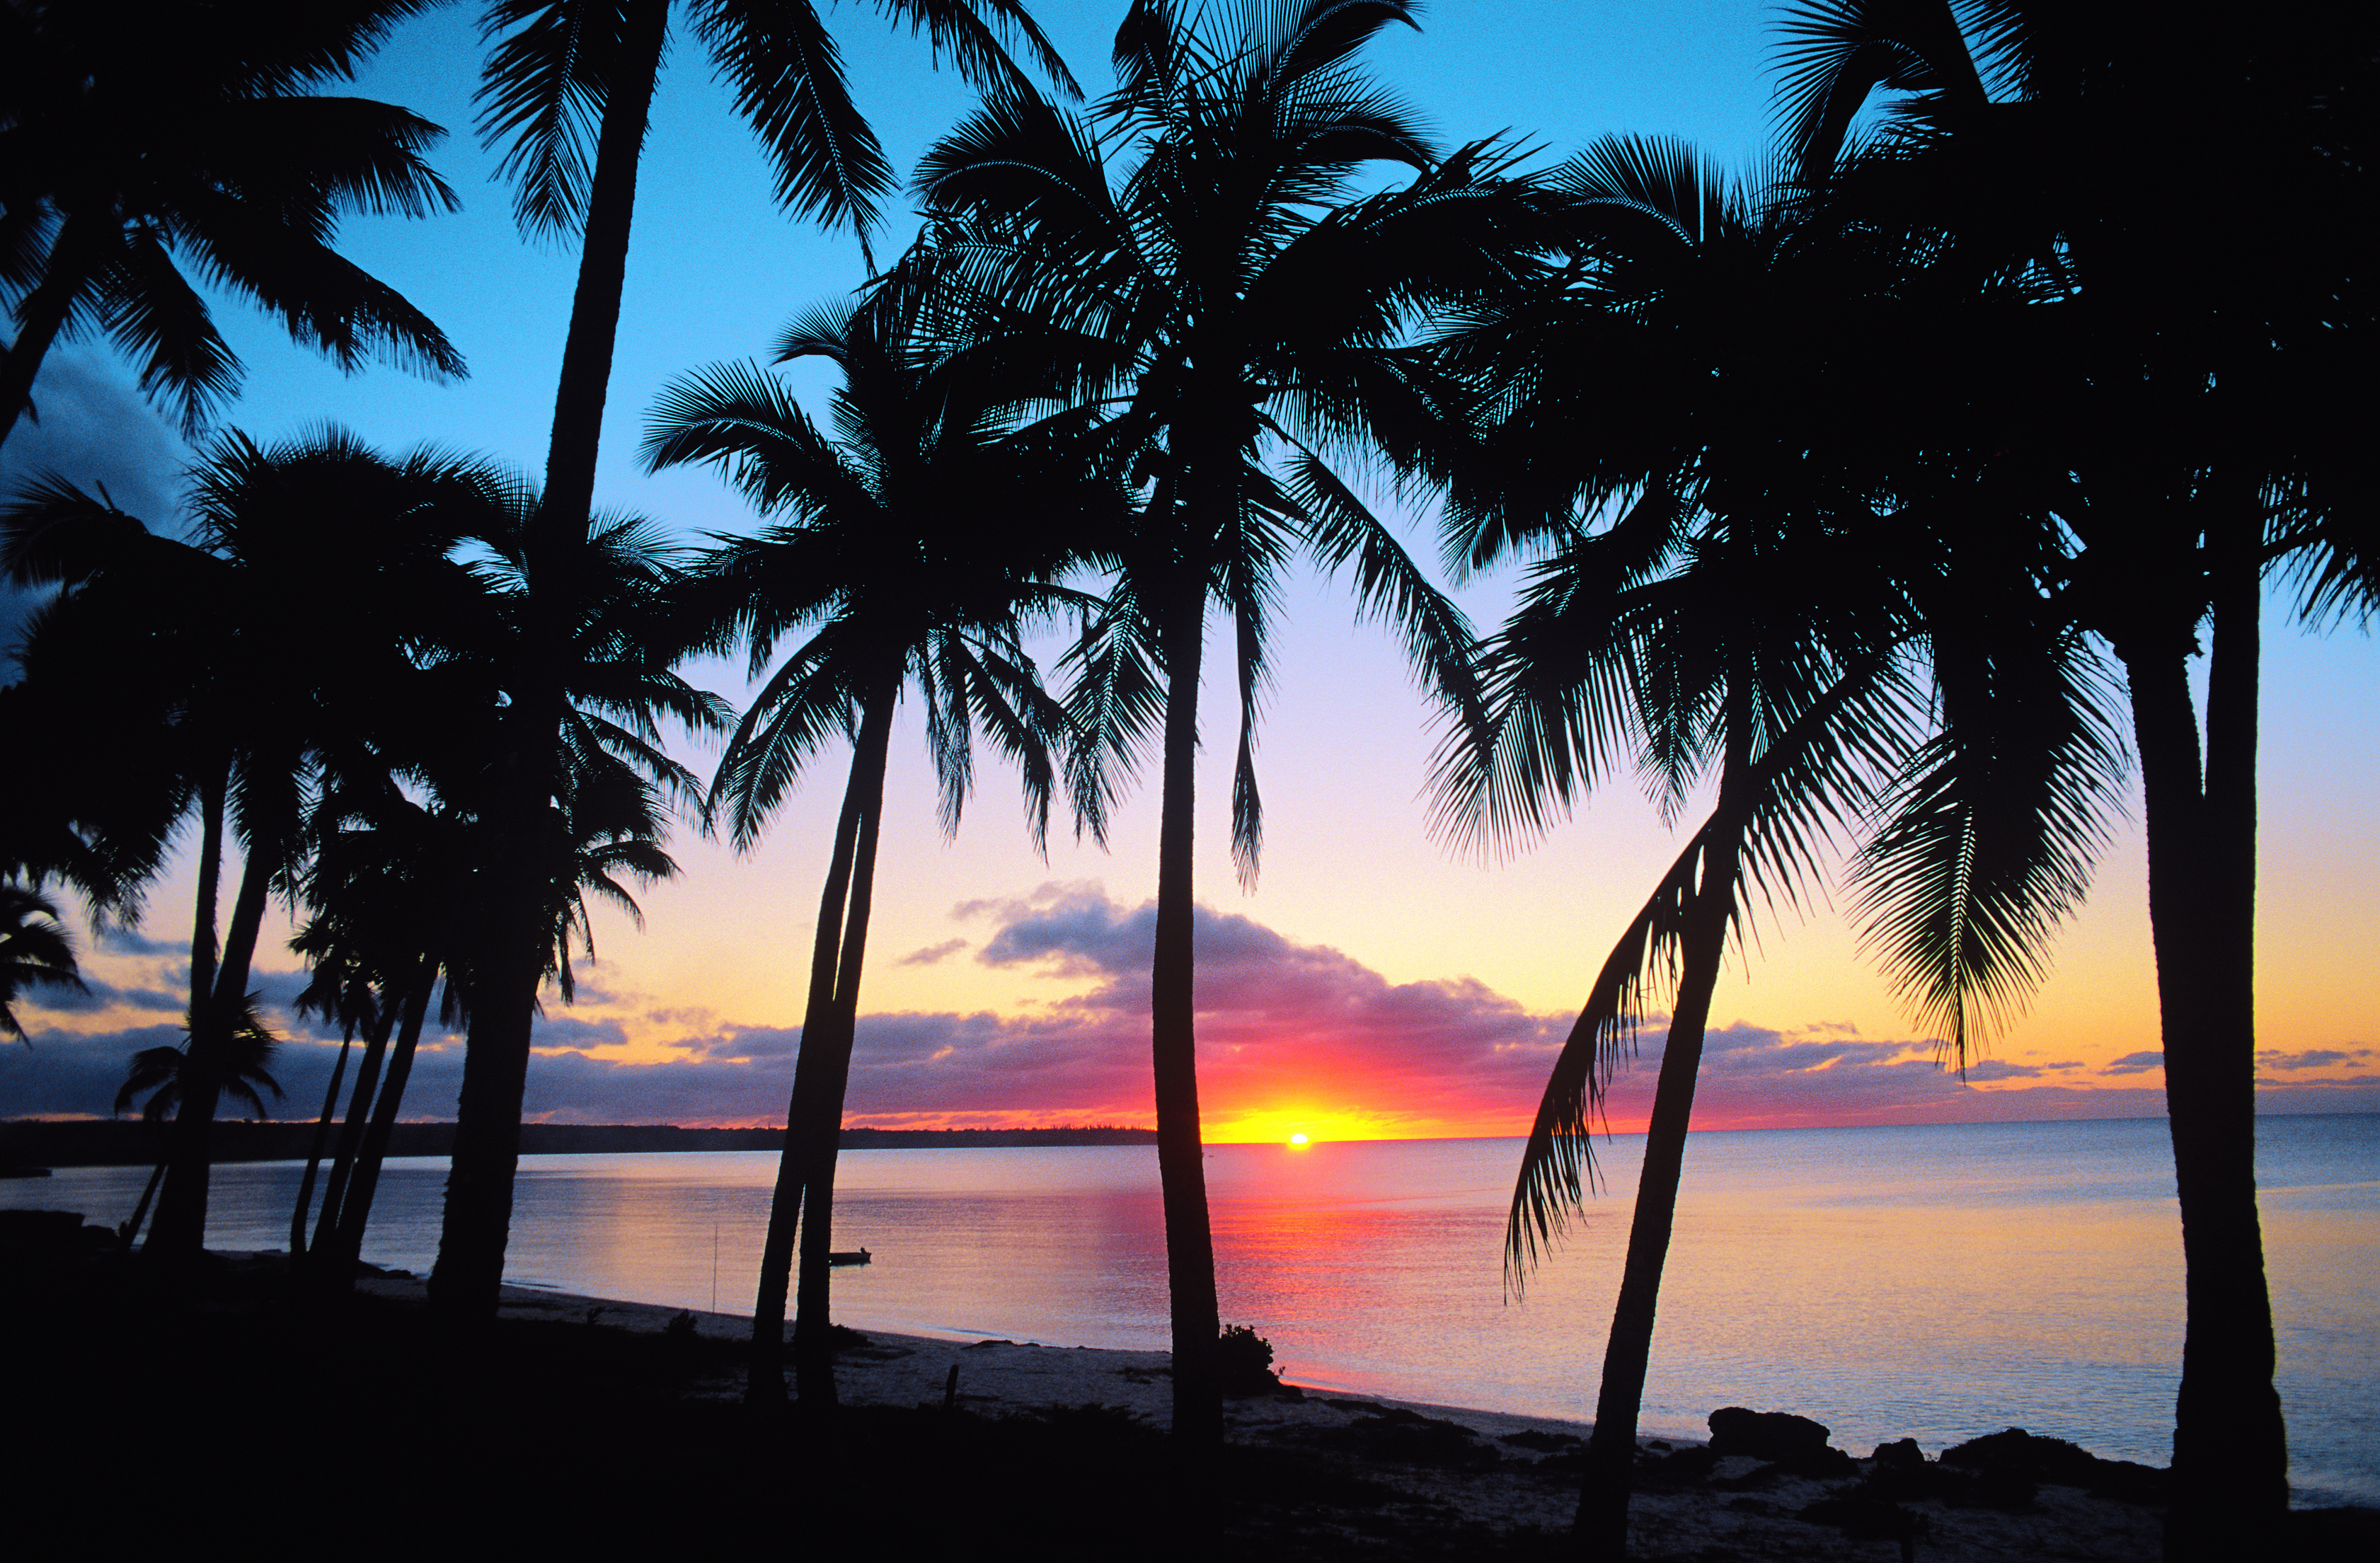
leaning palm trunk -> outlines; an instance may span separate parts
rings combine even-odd
[[[1220,1445],[1220,1392],[1214,1360],[1220,1324],[1205,1181],[1196,1052],[1193,866],[1196,705],[1203,645],[1205,582],[1197,576],[1168,610],[1162,642],[1167,682],[1158,901],[1151,989],[1154,1090],[1167,1252],[1172,1358],[1172,1426],[1178,1442],[1196,1450]]]
[[[823,1037],[834,1007],[835,972],[862,809],[857,776],[860,761],[855,753],[819,915],[805,1021],[760,1268],[747,1370],[747,1404],[757,1407],[783,1405],[784,1334],[806,1170],[805,1127],[813,1115],[822,1049],[812,1051],[810,1039]]]
[[[615,346],[641,149],[664,44],[669,0],[630,0],[621,30],[622,53],[604,108],[588,203],[581,259],[555,405],[544,491],[546,513],[567,523],[584,523],[591,509],[600,433]]]
[[[899,686],[896,676],[873,691],[856,748],[851,791],[862,802],[832,1000],[819,1044],[815,1096],[804,1122],[802,1215],[794,1350],[799,1395],[807,1410],[830,1410],[837,1404],[830,1307],[833,1201],[841,1122],[856,1033],[856,1019],[880,831],[892,709]],[[813,1048],[807,1033],[802,1046],[807,1056]]]
[[[1658,1078],[1622,1274],[1585,1462],[1576,1528],[1589,1556],[1625,1557],[1637,1426],[1668,1246],[1671,1237],[1684,1152],[1711,1004],[1732,915],[1742,824],[1726,825],[1730,802],[1724,795],[1707,842],[1690,851],[1687,865],[1700,857],[1700,888],[1684,899],[1678,990]],[[1694,877],[1690,873],[1674,888],[1682,892]]]
[[[2131,687],[2148,841],[2150,913],[2156,963],[2170,1128],[2183,1232],[2187,1325],[2174,1448],[2175,1500],[2169,1510],[2166,1556],[2176,1560],[2250,1556],[2288,1505],[2286,1429],[2273,1379],[2276,1354],[2256,1200],[2253,1055],[2254,756],[2259,605],[2255,573],[2237,568],[2219,587],[2210,672],[2204,778],[2183,648],[2122,647]]]
[[[130,1249],[138,1238],[156,1193],[166,1173],[167,1164],[161,1157],[145,1184],[143,1192],[130,1218],[118,1229],[119,1242],[126,1249]]]
[[[325,1095],[292,1215],[289,1251],[294,1263],[302,1262],[308,1254],[307,1231],[308,1218],[323,1154],[328,1146],[329,1135],[354,1038],[351,1029],[343,1040]]]
[[[407,1084],[416,1049],[437,978],[437,963],[426,961],[406,1001],[398,1036],[357,1156],[354,1172],[337,1207],[337,1230],[327,1242],[317,1237],[318,1267],[324,1289],[334,1293],[351,1290],[382,1163]]]
[[[342,1125],[314,1236],[316,1254],[327,1259],[355,1162],[379,1084],[391,1037],[396,1027],[398,1006],[384,993],[381,1013],[376,1016],[358,1073],[346,1117]]]
[[[166,1179],[159,1197],[151,1239],[142,1253],[154,1263],[193,1260],[202,1250],[209,1193],[211,1131],[223,1083],[227,1074],[233,1035],[244,1012],[247,984],[273,876],[266,846],[252,842],[210,997],[201,1010],[193,1014],[189,1055],[181,1100],[169,1133]]]

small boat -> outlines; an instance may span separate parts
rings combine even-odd
[[[863,1248],[856,1251],[845,1252],[830,1252],[829,1264],[833,1266],[865,1266],[873,1262],[869,1250]]]

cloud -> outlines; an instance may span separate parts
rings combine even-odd
[[[969,941],[963,939],[955,939],[914,951],[899,959],[897,964],[907,966],[926,966],[939,963],[949,956],[968,947]]]
[[[1525,1132],[1572,1017],[1534,1013],[1468,976],[1396,983],[1339,950],[1297,940],[1245,916],[1198,908],[1194,922],[1202,1113],[1210,1130],[1297,1115],[1362,1126],[1366,1133],[1514,1134]],[[1026,897],[962,908],[988,925],[975,959],[1062,979],[1075,991],[1017,1014],[900,1011],[859,1017],[847,1113],[855,1123],[1152,1122],[1148,977],[1155,908],[1115,903],[1096,885],[1054,885]],[[1930,1039],[1868,1039],[1843,1023],[1782,1031],[1738,1022],[1706,1033],[1694,1121],[1707,1129],[2156,1116],[2165,1105],[2154,1076],[2136,1084],[2063,1085],[2043,1078],[2076,1066],[1977,1060],[1961,1081]],[[591,1001],[537,1021],[525,1109],[535,1120],[586,1122],[782,1123],[800,1042],[799,1027],[726,1022],[698,1010],[667,1012],[676,1030],[662,1061],[630,1061],[628,1020],[649,1020],[649,1000],[618,1016]],[[161,1024],[81,1037],[55,1029],[36,1032],[33,1048],[0,1048],[0,1115],[106,1111],[133,1049],[179,1040],[178,1027]],[[276,1000],[297,983],[287,973],[263,982],[276,999],[273,1024],[289,1037],[273,1068],[289,1092],[279,1114],[309,1117],[319,1106],[337,1048],[316,1030],[289,1024]],[[1617,1130],[1642,1126],[1665,1045],[1665,1017],[1648,1016],[1612,1084],[1608,1115]],[[464,1063],[459,1037],[431,1036],[419,1054],[407,1117],[452,1117]],[[2268,1086],[2258,1097],[2264,1111],[2370,1111],[2380,1108],[2380,1084],[2369,1077]],[[2295,1071],[2366,1059],[2373,1049],[2274,1054],[2267,1066]],[[2160,1060],[2154,1051],[2119,1060],[2107,1072],[2149,1074]]]
[[[119,1006],[130,1011],[162,1012],[178,1018],[187,1007],[187,993],[154,987],[126,987],[112,984],[86,970],[82,975],[83,991],[51,986],[24,990],[18,1001],[18,1007],[30,1012],[87,1014],[103,1012]]]
[[[115,505],[161,530],[174,530],[179,522],[182,474],[190,454],[164,418],[142,398],[128,376],[104,355],[64,345],[45,354],[33,391],[39,420],[21,418],[0,449],[0,495],[44,478],[58,476],[93,493],[103,488]],[[51,588],[20,589],[0,581],[0,650],[19,642],[28,615]]]
[[[1985,1060],[1968,1064],[1965,1076],[1970,1084],[2010,1079],[2034,1077],[2046,1073],[2050,1066],[2037,1066],[2013,1063],[1996,1060]]]
[[[2375,1049],[2366,1048],[2351,1049],[2325,1048],[2305,1050],[2293,1053],[2272,1049],[2260,1050],[2255,1057],[2260,1071],[2292,1072],[2352,1064],[2357,1065],[2374,1057]]]
[[[188,942],[151,938],[118,924],[109,923],[95,929],[95,941],[101,949],[128,954],[177,957],[186,955],[189,948]]]
[[[2117,1075],[2138,1073],[2163,1069],[2163,1058],[2161,1050],[2135,1051],[2114,1060],[2100,1071],[2101,1074]]]

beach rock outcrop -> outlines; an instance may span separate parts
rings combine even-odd
[[[1680,1449],[1667,1455],[1652,1455],[1641,1450],[1632,1476],[1635,1485],[1644,1490],[1670,1490],[1698,1487],[1708,1482],[1721,1458],[1715,1448],[1706,1446]]]
[[[115,1235],[101,1227],[86,1225],[80,1213],[58,1210],[0,1209],[0,1250],[18,1254],[65,1254],[93,1251],[115,1245]]]
[[[1829,1446],[1830,1429],[1815,1421],[1788,1412],[1762,1412],[1741,1407],[1725,1407],[1712,1412],[1707,1420],[1713,1435],[1709,1448],[1720,1456],[1744,1455],[1773,1462],[1791,1473],[1824,1479],[1857,1474],[1855,1463],[1849,1455]]]
[[[1977,1471],[1986,1487],[1996,1490],[2047,1484],[2085,1488],[2094,1496],[2145,1504],[2164,1503],[2168,1472],[2135,1462],[2103,1460],[2067,1440],[2033,1435],[2013,1427],[1955,1446],[1944,1451],[1941,1463]]]
[[[1471,1429],[1451,1422],[1426,1417],[1406,1410],[1351,1400],[1324,1401],[1341,1408],[1360,1408],[1364,1415],[1342,1426],[1307,1428],[1299,1435],[1300,1441],[1376,1460],[1385,1460],[1415,1467],[1453,1471],[1475,1471],[1495,1467],[1502,1461],[1502,1453],[1491,1445],[1481,1442]]]

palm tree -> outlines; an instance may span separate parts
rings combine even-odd
[[[71,938],[59,924],[57,907],[35,891],[17,883],[0,883],[0,1033],[25,1040],[25,1033],[12,1008],[19,992],[29,985],[88,991],[80,977]]]
[[[823,436],[776,379],[756,365],[716,366],[670,386],[652,415],[645,447],[648,466],[713,465],[766,516],[784,516],[754,539],[721,539],[694,589],[714,621],[719,647],[748,641],[751,673],[769,680],[729,741],[711,790],[711,808],[727,810],[734,844],[748,850],[815,750],[838,732],[853,736],[853,756],[813,945],[811,984],[756,1305],[747,1400],[782,1403],[783,1325],[797,1220],[801,1244],[795,1358],[804,1406],[831,1408],[836,1400],[828,1312],[833,1181],[871,901],[892,721],[905,689],[914,684],[924,705],[945,831],[954,831],[972,777],[971,741],[978,725],[1022,769],[1030,831],[1041,841],[1054,773],[1049,751],[1066,723],[1017,641],[1021,625],[1075,599],[1053,583],[1126,508],[1119,486],[1100,479],[1063,424],[1019,427],[1030,387],[962,359],[927,360],[917,340],[931,255],[918,252],[863,305],[831,304],[797,318],[781,341],[777,361],[822,356],[844,376],[834,400],[835,440]],[[812,624],[812,636],[768,672],[782,638]]]
[[[453,923],[452,909],[468,891],[469,824],[434,812],[411,799],[390,779],[366,779],[360,789],[324,799],[319,813],[329,825],[321,834],[305,892],[315,913],[292,946],[315,963],[309,993],[341,1014],[350,1027],[368,1025],[368,1041],[338,1141],[310,1247],[293,1239],[293,1254],[303,1253],[319,1288],[334,1296],[350,1287],[387,1145],[439,977],[455,957],[442,935]],[[457,982],[448,974],[446,1021],[456,1016]],[[306,1220],[309,1193],[301,1191],[295,1221]],[[339,828],[337,821],[369,819],[363,829]]]
[[[286,12],[208,2],[161,7],[118,0],[87,0],[72,5],[10,4],[0,14],[6,107],[0,115],[0,297],[8,299],[18,329],[0,365],[0,441],[30,407],[37,370],[54,341],[96,326],[141,364],[142,387],[176,400],[188,434],[236,392],[242,369],[184,271],[241,294],[280,317],[293,337],[352,370],[374,356],[441,380],[464,374],[463,358],[419,309],[331,248],[338,218],[346,211],[420,216],[456,202],[419,155],[444,132],[402,109],[364,99],[319,96],[310,90],[348,77],[397,20],[427,8],[431,0],[333,0]]]
[[[1847,200],[1930,222],[1984,267],[2048,270],[2064,286],[2056,306],[2011,321],[2022,382],[2003,388],[2000,466],[2056,511],[2071,540],[2047,586],[2071,623],[2105,637],[2124,667],[2142,769],[2166,1078],[2183,1224],[2188,1315],[2167,1545],[2169,1558],[2240,1556],[2287,1506],[2287,1455],[2254,1184],[2254,779],[2261,576],[2284,559],[2306,580],[2308,617],[2377,604],[2368,539],[2355,536],[2363,433],[2330,394],[2373,308],[2361,278],[2370,175],[2358,119],[2371,95],[2372,25],[2361,13],[2276,29],[2157,30],[2119,14],[1832,1],[1792,12],[1782,107],[1810,181],[1832,180]],[[2289,245],[2186,214],[2202,191],[2248,188],[2293,218]],[[1880,89],[1899,93],[1864,156],[1843,156],[1850,127]],[[2204,734],[2187,666],[2211,621]]]
[[[528,234],[584,236],[540,503],[506,546],[526,586],[532,557],[550,594],[570,574],[601,597],[605,575],[654,587],[663,562],[649,532],[596,523],[591,512],[598,449],[623,289],[638,162],[667,37],[671,0],[496,0],[482,26],[493,47],[482,77],[480,133],[489,144],[507,143],[503,168],[516,180],[515,218]],[[575,721],[567,663],[540,655],[518,664],[502,743],[503,767],[484,803],[503,852],[495,892],[482,909],[472,1008],[479,1072],[467,1071],[466,1112],[433,1296],[442,1307],[492,1315],[500,1280],[531,1025],[552,934],[544,903],[565,857],[552,807],[572,760]],[[834,45],[809,3],[761,6],[747,0],[693,0],[693,23],[776,164],[779,201],[798,212],[866,226],[889,179],[871,134],[847,98]],[[1001,41],[1020,35],[1045,68],[1070,86],[1058,57],[1015,0],[879,0],[882,9],[927,31],[971,81],[1022,89]],[[560,615],[535,635],[559,651],[569,633]],[[684,704],[684,697],[653,685],[663,707]],[[623,711],[648,709],[639,695]]]
[[[1078,650],[1071,702],[1083,735],[1069,755],[1092,830],[1101,830],[1111,773],[1161,723],[1163,768],[1151,1039],[1172,1304],[1175,1431],[1191,1449],[1220,1439],[1220,1400],[1212,1357],[1219,1327],[1201,1157],[1195,1037],[1192,855],[1196,706],[1208,610],[1219,605],[1232,617],[1241,718],[1232,842],[1244,880],[1253,880],[1262,830],[1251,748],[1271,604],[1291,558],[1355,566],[1363,610],[1390,618],[1441,698],[1469,705],[1468,628],[1329,462],[1337,453],[1404,448],[1444,409],[1408,378],[1401,336],[1429,299],[1487,288],[1509,275],[1516,233],[1536,212],[1477,147],[1439,161],[1411,117],[1354,66],[1354,53],[1381,27],[1413,20],[1407,0],[1281,0],[1187,23],[1162,0],[1135,0],[1116,38],[1120,86],[1087,122],[1027,94],[992,102],[931,150],[916,180],[934,219],[954,224],[952,264],[973,292],[962,323],[978,350],[1034,370],[1071,364],[1076,397],[1101,417],[1113,466],[1144,489],[1147,502],[1113,548],[1117,583]],[[1415,170],[1407,187],[1351,203],[1362,165],[1381,161]]]
[[[465,698],[445,755],[431,776],[442,805],[476,821],[482,850],[454,936],[466,956],[464,1003],[470,1017],[453,1165],[430,1300],[439,1311],[459,1317],[492,1317],[503,1271],[537,997],[549,975],[570,996],[570,966],[556,944],[587,934],[584,890],[632,907],[614,872],[659,877],[670,871],[658,847],[658,812],[668,798],[699,795],[694,778],[661,748],[657,716],[666,713],[698,733],[724,727],[724,705],[670,671],[692,642],[674,605],[677,556],[648,521],[600,516],[583,527],[553,522],[528,484],[513,482],[490,494],[472,522],[482,603],[446,626],[442,670],[477,692]]]
[[[49,480],[19,494],[6,515],[7,568],[20,580],[62,582],[66,589],[34,636],[102,650],[90,667],[45,650],[32,653],[65,686],[51,697],[61,709],[138,647],[140,671],[166,716],[152,758],[136,774],[175,814],[195,796],[201,822],[191,1004],[193,1081],[178,1099],[171,1162],[150,1252],[163,1259],[195,1254],[203,1240],[208,1143],[222,1055],[242,1008],[262,917],[274,890],[290,890],[306,847],[302,798],[323,771],[373,763],[370,728],[420,674],[421,615],[470,594],[471,580],[445,556],[457,535],[450,515],[485,492],[487,478],[472,466],[427,454],[392,464],[335,430],[270,449],[227,434],[194,475],[192,543],[175,543],[73,485]],[[245,863],[230,917],[218,937],[215,900],[226,838],[241,842]],[[335,615],[290,615],[290,602],[337,603]],[[95,696],[84,701],[86,723],[98,712]]]
[[[563,527],[584,523],[589,507],[625,267],[638,172],[652,95],[665,53],[672,0],[494,0],[482,23],[492,47],[480,91],[482,139],[505,148],[502,171],[516,180],[515,217],[527,235],[583,235],[582,256],[563,363],[545,479],[547,512]],[[797,214],[852,225],[863,239],[892,182],[872,133],[849,99],[835,46],[810,1],[689,0],[690,21],[775,164],[778,202]],[[1064,66],[1017,0],[875,0],[879,10],[929,34],[938,57],[945,48],[968,83],[1012,92],[1026,86],[1002,44],[1020,39],[1047,75],[1073,91]]]
[[[269,1112],[259,1089],[270,1091],[277,1101],[285,1093],[267,1069],[280,1043],[259,1021],[254,1009],[260,995],[247,995],[232,1031],[230,1048],[221,1055],[222,1075],[201,1084],[199,1065],[194,1064],[190,1047],[196,1036],[196,1026],[186,1026],[184,1045],[143,1049],[134,1054],[111,1111],[119,1115],[130,1109],[137,1097],[149,1096],[140,1114],[145,1122],[161,1126],[176,1116],[192,1091],[204,1088],[212,1097],[227,1095],[260,1118]],[[161,1157],[130,1218],[117,1230],[122,1242],[128,1247],[138,1236],[152,1202],[170,1168],[170,1143],[167,1155]]]
[[[1632,750],[1672,815],[1716,771],[1713,810],[1616,943],[1553,1070],[1524,1154],[1508,1233],[1508,1273],[1517,1288],[1591,1181],[1590,1131],[1640,1016],[1666,997],[1670,1013],[1582,1492],[1578,1529],[1597,1555],[1624,1556],[1637,1418],[1711,1000],[1730,936],[1742,936],[1754,902],[1801,905],[1824,848],[1871,814],[1893,815],[1865,863],[1866,906],[1893,974],[1965,1057],[1972,1023],[2022,998],[2047,930],[2081,893],[2080,866],[2103,828],[2115,751],[2092,709],[2087,677],[2046,691],[2000,667],[2008,638],[2026,633],[2033,582],[1957,561],[1973,623],[1935,636],[1920,614],[1952,567],[1923,528],[1931,498],[1958,476],[1912,469],[1874,404],[1879,368],[1917,313],[1907,280],[1921,273],[1886,236],[1842,232],[1775,192],[1729,187],[1679,144],[1616,138],[1592,147],[1553,179],[1574,200],[1578,254],[1544,284],[1478,313],[1454,352],[1506,395],[1505,418],[1472,459],[1491,476],[1458,489],[1452,548],[1473,564],[1521,549],[1541,556],[1519,610],[1488,652],[1493,718],[1451,748],[1441,774],[1451,826],[1495,842],[1539,828]],[[1976,718],[1921,745],[1914,672],[1929,660],[1943,709]]]
[[[330,1131],[358,1027],[373,1028],[376,1018],[373,990],[368,977],[345,952],[334,951],[330,959],[315,962],[310,981],[292,1006],[301,1013],[312,1013],[342,1022],[342,1042],[329,1080],[291,1218],[289,1251],[294,1267],[302,1267],[309,1258],[308,1220],[324,1152],[330,1147]],[[387,1033],[379,1029],[368,1043],[358,1079],[358,1103],[369,1099],[370,1089],[363,1079],[375,1076]],[[335,1205],[346,1169],[346,1156],[335,1157],[326,1206]],[[298,951],[306,937],[303,929],[291,947]],[[350,1151],[343,1137],[340,1151]]]

